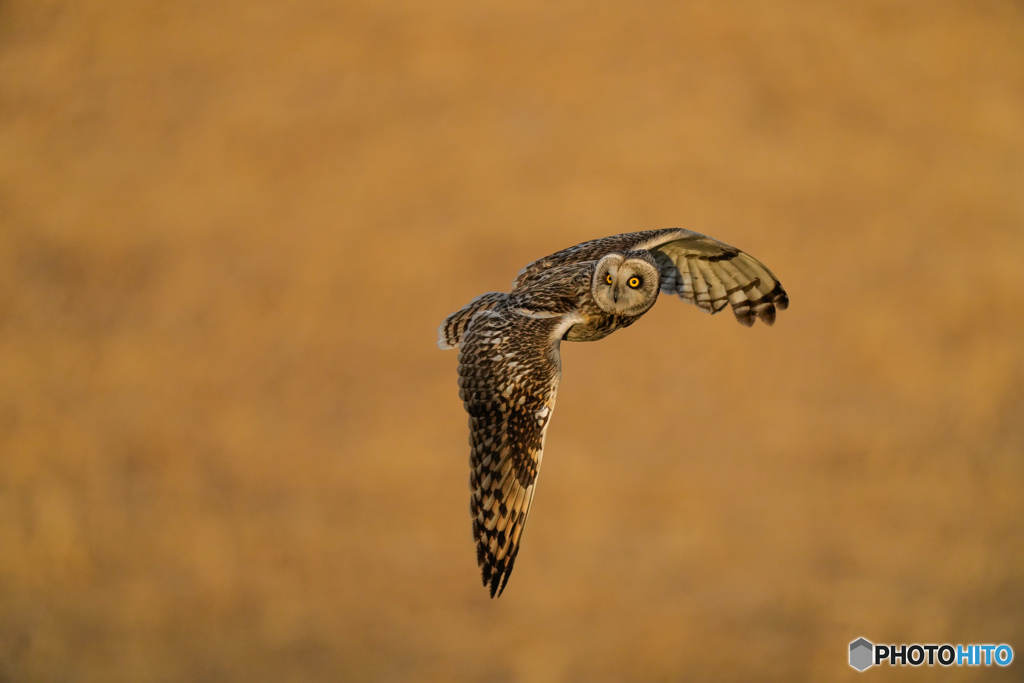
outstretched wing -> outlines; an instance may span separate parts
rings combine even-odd
[[[543,450],[545,432],[553,409],[560,376],[559,346],[562,334],[579,319],[573,314],[532,313],[518,309],[500,308],[475,315],[462,338],[458,367],[460,394],[469,417],[471,513],[483,583],[493,597],[503,591],[514,564],[534,493]]]
[[[757,318],[769,326],[774,323],[777,311],[788,308],[788,297],[780,282],[765,265],[745,252],[700,234],[682,230],[679,236],[657,237],[637,248],[649,250],[656,260],[661,276],[661,292],[675,294],[713,315],[730,303],[738,322],[750,327]]]
[[[647,249],[656,260],[661,276],[661,292],[674,294],[712,314],[731,304],[737,319],[748,327],[758,318],[770,326],[775,320],[776,311],[788,308],[788,297],[778,280],[765,265],[747,253],[699,233],[682,229],[663,229],[622,234],[582,243],[533,262],[524,268],[513,283],[513,289],[527,285],[549,269],[567,263],[599,259],[608,253]]]

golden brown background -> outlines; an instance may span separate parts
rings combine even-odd
[[[830,3],[811,0],[748,2],[177,2],[4,0],[0,9],[0,681],[641,681],[860,680],[846,662],[849,641],[1007,643],[1024,652],[1024,4],[1012,0]],[[600,343],[563,345],[563,383],[532,518],[506,595],[492,602],[479,584],[468,514],[466,419],[456,393],[455,354],[435,348],[439,320],[480,292],[504,289],[524,263],[577,242],[624,231],[678,226],[704,231],[761,257],[783,280],[793,304],[773,328],[748,329],[667,298],[637,325]],[[1019,680],[1019,660],[1009,669],[873,670],[864,677]]]

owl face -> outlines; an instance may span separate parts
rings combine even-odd
[[[622,315],[640,315],[650,308],[656,301],[660,285],[660,275],[651,257],[647,253],[639,254],[619,253],[608,254],[599,261],[595,270],[591,287],[594,299],[604,312]]]

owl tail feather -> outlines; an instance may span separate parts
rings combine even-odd
[[[447,317],[438,329],[438,346],[442,349],[456,348],[461,342],[463,335],[473,316],[482,311],[489,310],[505,302],[509,294],[498,292],[490,292],[476,297],[463,308]]]

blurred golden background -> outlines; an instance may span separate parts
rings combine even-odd
[[[854,680],[846,645],[861,635],[877,643],[1008,643],[1024,656],[1024,6],[1015,0],[833,3],[798,0],[729,3],[359,2],[344,0],[177,2],[3,0],[0,16],[0,681],[737,681]],[[493,602],[481,586],[469,527],[467,420],[457,396],[455,354],[435,348],[437,324],[479,292],[504,289],[525,263],[587,238],[673,225],[697,230],[749,251],[776,271],[793,301],[773,328],[748,328],[667,298],[638,324],[597,344],[563,344],[563,380],[531,520],[505,596]],[[872,670],[873,678],[1011,679],[1022,671],[1017,661],[1010,669]]]

